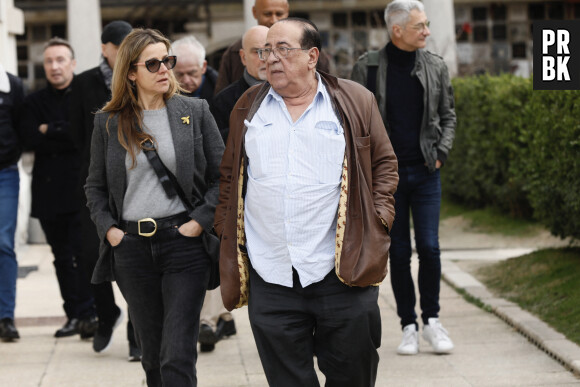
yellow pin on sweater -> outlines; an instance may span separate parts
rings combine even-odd
[[[190,116],[185,116],[187,117],[181,117],[182,123],[185,124],[189,124],[190,122]]]

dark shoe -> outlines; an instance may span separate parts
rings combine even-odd
[[[91,317],[83,319],[79,321],[78,329],[80,334],[80,338],[84,340],[92,338],[95,334],[98,328],[98,320],[96,316],[91,316]]]
[[[134,343],[129,342],[129,352],[128,361],[131,362],[139,362],[141,361],[142,353],[141,349]]]
[[[5,342],[11,342],[20,339],[19,333],[15,327],[13,319],[9,318],[5,318],[0,321],[0,339]]]
[[[237,333],[234,320],[226,321],[221,318],[219,318],[215,335],[217,336],[218,340],[218,341],[224,338],[224,337],[228,337],[236,334]]]
[[[75,335],[79,333],[79,324],[80,320],[76,318],[72,318],[67,321],[63,326],[63,327],[59,329],[55,332],[54,337],[58,338],[71,336]]]
[[[215,344],[200,344],[200,352],[212,352],[215,348]]]
[[[209,325],[205,324],[201,324],[200,329],[198,340],[200,344],[200,352],[210,352],[214,350],[215,344],[219,339],[216,334]]]
[[[108,323],[104,321],[99,321],[98,328],[94,336],[93,343],[93,350],[98,353],[104,352],[111,346],[112,340],[113,331],[122,321],[124,316],[124,312],[119,307],[117,316],[113,323]]]

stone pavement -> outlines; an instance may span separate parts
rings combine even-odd
[[[377,386],[531,386],[580,385],[580,379],[552,357],[532,343],[517,331],[531,327],[533,341],[545,343],[552,353],[563,351],[569,368],[580,365],[580,349],[512,305],[494,298],[472,277],[453,262],[457,259],[500,259],[521,254],[522,250],[459,250],[455,245],[453,250],[443,252],[443,274],[455,287],[462,288],[507,313],[505,319],[516,323],[516,329],[494,314],[487,312],[468,302],[444,281],[441,290],[441,320],[455,342],[455,351],[449,355],[435,355],[428,344],[421,339],[420,353],[416,356],[404,357],[395,353],[401,334],[390,284],[386,280],[380,289],[380,305],[382,317],[382,341]],[[7,387],[38,386],[42,387],[93,386],[144,386],[144,374],[139,363],[127,362],[128,346],[123,325],[116,330],[111,348],[105,354],[94,354],[90,342],[74,337],[55,339],[53,334],[65,321],[49,248],[45,245],[26,245],[17,253],[21,269],[38,267],[19,280],[16,319],[21,338],[17,343],[0,343],[0,386]],[[246,308],[234,311],[238,334],[217,344],[214,352],[200,354],[197,366],[200,387],[252,387],[267,386],[252,336]],[[545,341],[541,335],[549,334]],[[320,374],[322,385],[325,378]]]

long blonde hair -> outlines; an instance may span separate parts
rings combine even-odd
[[[132,168],[136,162],[136,155],[140,150],[140,144],[147,139],[154,141],[151,135],[144,133],[140,129],[143,125],[143,110],[138,100],[137,86],[128,77],[131,72],[136,70],[135,64],[144,50],[149,44],[163,43],[169,52],[171,45],[169,40],[158,30],[137,28],[127,35],[121,44],[118,51],[113,72],[111,89],[113,98],[101,109],[110,113],[106,127],[108,133],[110,119],[118,113],[117,133],[119,142],[128,152],[132,160]],[[179,88],[178,83],[172,71],[168,71],[169,88],[162,98],[166,101],[178,92]]]

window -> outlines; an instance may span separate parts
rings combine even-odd
[[[376,10],[370,12],[370,24],[372,28],[381,28],[385,27],[386,24],[384,18],[384,10]],[[580,10],[578,14],[580,18]]]
[[[564,18],[564,4],[562,3],[550,3],[548,7],[548,19],[559,20],[563,20]]]
[[[502,24],[498,25],[494,25],[492,28],[492,39],[494,40],[498,40],[503,41],[507,39],[507,28],[505,24]]]
[[[366,27],[367,23],[366,22],[366,12],[362,12],[358,11],[360,12],[352,12],[351,15],[352,26],[355,27]]]
[[[344,12],[338,12],[332,14],[332,22],[334,27],[342,28],[346,28],[347,26],[347,14]]]
[[[472,20],[475,21],[486,21],[487,19],[487,8],[485,7],[474,7],[472,10]]]
[[[528,7],[528,11],[529,19],[532,20],[542,20],[544,19],[545,9],[545,5],[543,4],[529,4]]]
[[[526,43],[524,42],[520,42],[516,43],[512,43],[512,54],[513,58],[526,58]]]
[[[504,5],[492,5],[491,8],[491,19],[495,21],[506,20],[507,10],[506,6]]]
[[[473,41],[479,43],[488,41],[488,30],[487,26],[475,26],[473,29]]]

